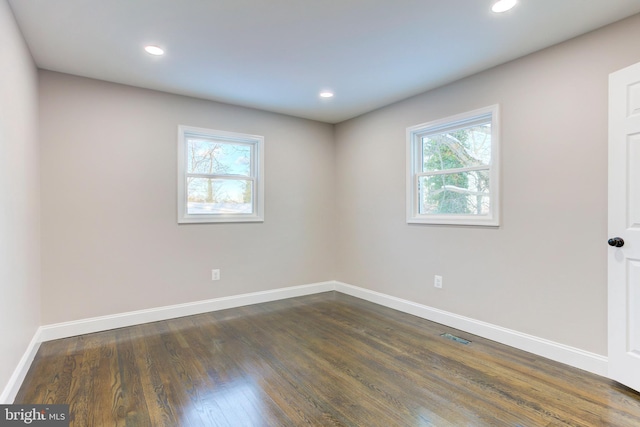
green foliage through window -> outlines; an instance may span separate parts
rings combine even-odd
[[[498,152],[498,106],[497,105],[408,128],[409,177],[407,219],[410,222],[453,224],[476,224],[497,225],[498,213],[495,203],[499,197],[497,160]]]
[[[481,215],[488,210],[489,198],[489,176],[486,171],[490,162],[491,136],[491,127],[490,123],[426,136],[422,137],[423,172],[442,172],[425,176],[420,181],[420,213],[426,214],[430,213],[471,214]],[[469,168],[483,168],[482,170],[460,171]],[[451,169],[453,173],[441,173]]]

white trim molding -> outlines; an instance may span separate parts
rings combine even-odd
[[[130,326],[216,311],[249,305],[332,291],[335,290],[335,281],[330,281],[259,292],[243,294],[232,296],[155,308],[122,313],[41,326],[36,332],[9,381],[0,395],[0,404],[9,404],[13,403],[42,342]]]
[[[332,291],[336,291],[469,333],[605,377],[608,375],[608,361],[607,357],[562,344],[466,317],[378,292],[336,281],[327,281],[311,284],[277,289],[155,308],[41,326],[36,332],[9,381],[0,395],[0,404],[9,404],[13,402],[42,342],[152,322],[165,320],[255,304]]]
[[[13,404],[19,390],[35,357],[41,343],[40,328],[39,328],[34,335],[8,382],[4,389],[0,395],[0,404]]]
[[[267,302],[330,291],[335,290],[335,282],[330,281],[298,286],[218,298],[213,299],[135,311],[54,324],[42,326],[40,329],[42,342],[46,341],[130,326],[216,311]]]
[[[336,282],[335,290],[339,292],[359,298],[438,323],[537,355],[587,371],[607,378],[608,372],[608,358],[604,356],[513,330],[477,320],[406,300],[340,282]]]

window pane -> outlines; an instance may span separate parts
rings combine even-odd
[[[188,193],[187,214],[252,214],[253,182],[250,180],[228,180],[201,178],[188,178]]]
[[[423,172],[459,168],[482,166],[489,166],[491,159],[491,124],[488,123],[461,129],[422,137]]]
[[[488,170],[426,176],[419,178],[419,214],[452,214],[485,215],[490,212],[489,175]]]
[[[250,176],[251,172],[251,146],[244,144],[236,144],[196,138],[187,138],[187,163],[188,173],[219,174],[228,174]]]

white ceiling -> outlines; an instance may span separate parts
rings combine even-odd
[[[489,11],[494,0],[8,0],[35,60],[39,68],[256,108],[332,123],[339,122],[552,45],[640,12],[640,0],[519,0],[518,7],[499,15]],[[155,44],[167,50],[165,57],[151,57],[142,50],[146,44]],[[332,89],[337,96],[327,101],[317,95],[323,89]]]

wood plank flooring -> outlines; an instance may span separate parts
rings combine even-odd
[[[325,293],[80,336],[43,343],[14,403],[70,404],[71,426],[234,426],[549,426],[640,426],[640,394],[607,379],[403,313],[334,292]],[[447,332],[471,341],[468,346],[439,336]]]

